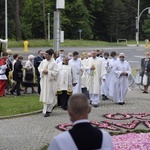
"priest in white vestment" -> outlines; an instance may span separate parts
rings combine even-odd
[[[125,55],[124,53],[120,53],[119,56],[119,60],[116,64],[114,70],[115,75],[117,79],[116,86],[116,96],[115,94],[113,98],[114,98],[117,103],[121,105],[125,104],[125,97],[128,90],[128,77],[131,73],[131,69],[130,65],[125,59]]]
[[[81,76],[83,71],[81,63],[81,60],[79,59],[78,58],[79,53],[75,51],[74,53],[73,51],[73,57],[70,61],[69,59],[69,64],[71,67],[73,71],[74,69],[73,74],[73,83],[75,83],[74,79],[75,81],[76,79],[76,84],[74,84],[73,91],[73,93],[81,93]]]
[[[89,95],[89,91],[87,89],[87,74],[86,70],[87,62],[88,58],[87,60],[87,53],[85,52],[84,51],[81,55],[81,61],[83,72],[82,71],[81,82],[81,87],[82,93],[86,95],[88,99],[90,99]]]
[[[58,63],[59,75],[58,73],[57,88],[58,102],[58,106],[61,106],[62,109],[67,110],[67,103],[69,98],[72,93],[72,77],[71,68],[68,64],[68,60],[70,60],[66,57],[64,57],[63,60],[63,62]]]
[[[108,78],[109,84],[108,82],[109,86],[109,90],[108,88],[109,94],[109,95],[113,100],[113,96],[116,95],[116,91],[113,89],[116,89],[116,85],[117,79],[114,73],[114,69],[115,65],[119,59],[118,60],[117,53],[114,51],[112,51],[110,55],[111,55],[112,59],[111,57],[109,64],[110,68],[110,72],[108,76]]]
[[[63,59],[65,55],[65,51],[64,50],[60,50],[59,55],[60,56],[56,59],[56,63],[58,63],[62,62]]]
[[[104,52],[104,57],[100,59],[102,60],[104,65],[107,72],[108,73],[104,76],[103,76],[102,80],[101,89],[102,100],[106,100],[110,99],[107,97],[109,94],[109,77],[110,71],[111,67],[110,69],[110,64],[109,53],[108,52]]]
[[[40,97],[40,101],[43,102],[43,111],[44,117],[48,117],[52,111],[53,108],[56,103],[56,99],[57,85],[58,68],[58,66],[56,62],[52,56],[54,53],[55,52],[51,49],[49,50],[47,50],[45,56],[46,59],[41,62],[39,67],[38,68],[38,69],[40,73],[40,78],[41,78],[40,82],[41,90]]]
[[[90,95],[90,100],[93,102],[91,102],[94,107],[97,107],[98,106],[100,101],[99,102],[100,90],[101,80],[104,75],[106,74],[106,70],[103,63],[101,59],[96,56],[97,54],[97,52],[96,51],[92,51],[92,57],[88,59],[87,64],[86,70],[88,75],[87,83],[87,87]]]

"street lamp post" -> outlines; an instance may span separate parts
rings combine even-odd
[[[50,39],[50,13],[48,13],[48,42]]]
[[[8,20],[7,15],[7,0],[5,0],[5,40],[9,39],[8,38],[8,21],[7,18]],[[6,51],[8,48],[8,41],[6,44]]]
[[[144,11],[148,10],[148,13],[150,13],[150,7],[148,7],[142,10],[140,14],[140,0],[138,0],[138,8],[136,20],[136,42],[138,47],[139,45],[139,26],[140,18]]]
[[[56,3],[56,11],[54,13],[54,49],[55,51],[59,51],[60,49],[60,33],[61,35],[60,26],[60,15],[61,9],[65,9],[65,0],[57,0]]]

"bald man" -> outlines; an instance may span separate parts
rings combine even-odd
[[[68,113],[70,117],[70,119],[73,123],[73,128],[60,134],[53,138],[48,149],[49,150],[95,150],[93,149],[100,150],[112,150],[113,148],[112,140],[111,137],[108,132],[104,131],[92,126],[89,122],[88,119],[88,115],[91,111],[91,108],[88,101],[87,97],[83,94],[74,94],[69,98],[68,105]]]
[[[114,72],[116,77],[116,85],[115,87],[116,93],[113,97],[113,100],[119,104],[120,105],[126,104],[125,103],[125,97],[127,93],[128,89],[128,77],[131,73],[131,69],[130,65],[125,59],[125,55],[124,53],[120,53],[119,55],[119,59],[116,64],[114,68]]]

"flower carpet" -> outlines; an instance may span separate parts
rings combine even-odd
[[[125,134],[115,136],[112,136],[113,143],[114,147],[114,150],[150,150],[150,133],[138,133],[140,134],[134,133],[129,133]]]
[[[150,114],[146,113],[115,113],[111,114],[104,114],[103,116],[106,120],[98,122],[99,121],[90,121],[91,124],[101,129],[105,129],[107,130],[111,133],[114,147],[114,150],[150,150],[150,126]],[[56,128],[62,131],[64,131],[68,130],[72,127],[72,123],[65,123],[57,126]],[[143,133],[142,134],[143,130],[136,130],[139,125],[143,125],[145,130],[147,133]],[[142,133],[134,133],[140,131]],[[118,135],[114,135],[117,133],[118,133]],[[126,132],[121,132],[124,131]]]

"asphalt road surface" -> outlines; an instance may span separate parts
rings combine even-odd
[[[61,49],[65,50],[65,53],[68,54],[68,52],[78,51],[80,53],[84,51],[89,52],[93,50],[102,49],[106,52],[116,51],[118,54],[122,52],[125,53],[126,57],[126,59],[130,64],[133,67],[140,68],[140,62],[141,58],[145,57],[144,56],[144,53],[148,51],[150,52],[150,48],[148,49],[145,48],[143,44],[143,46],[138,46],[140,47],[135,46],[131,45],[133,46],[119,47],[61,47]],[[28,52],[24,52],[23,47],[21,48],[10,48],[13,52],[14,53],[18,53],[24,56],[24,63],[27,59],[27,56],[30,54],[32,54],[36,56],[37,56],[37,54],[38,50],[42,50],[44,51],[50,48],[51,47],[41,47],[33,48],[29,48]]]

